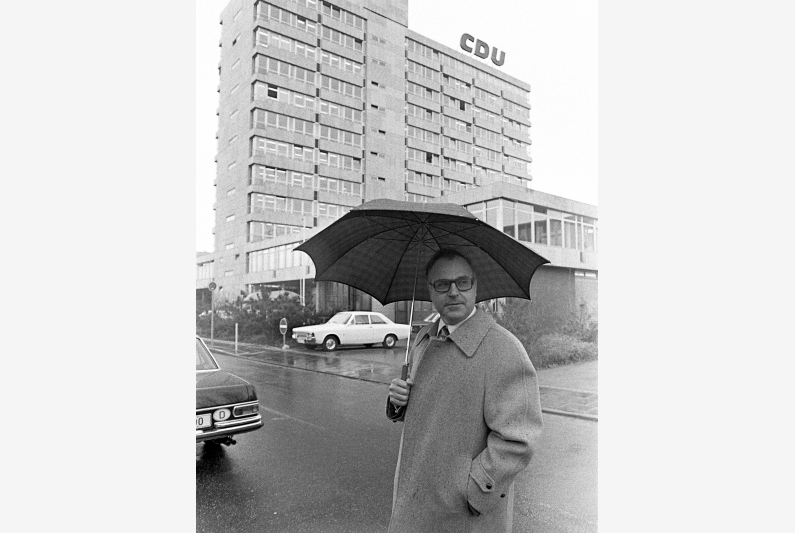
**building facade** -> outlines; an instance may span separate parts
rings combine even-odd
[[[597,207],[530,189],[530,85],[462,52],[445,46],[408,29],[408,1],[364,0],[231,0],[221,15],[219,115],[215,216],[215,252],[197,256],[197,298],[204,298],[211,280],[218,286],[216,296],[232,300],[255,291],[291,290],[319,309],[374,309],[405,323],[408,315],[406,302],[384,307],[364,293],[338,284],[313,281],[314,267],[309,257],[292,249],[358,205],[376,198],[459,203],[493,226],[528,245],[552,262],[538,270],[531,285],[534,310],[559,316],[574,312],[596,314],[597,252]],[[429,309],[430,303],[417,305],[416,314]]]

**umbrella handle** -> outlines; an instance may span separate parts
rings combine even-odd
[[[408,371],[408,364],[404,364],[403,366],[402,364],[401,376],[401,380],[405,381],[407,379]]]

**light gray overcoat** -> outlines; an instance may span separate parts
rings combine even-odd
[[[387,398],[387,418],[404,421],[394,485],[393,506],[388,533],[461,532],[510,532],[512,525],[514,479],[529,463],[541,432],[542,422],[536,371],[521,343],[487,314],[479,310],[443,341],[436,339],[438,321],[424,328],[418,333],[410,354],[410,375],[414,381],[407,406],[397,411]]]

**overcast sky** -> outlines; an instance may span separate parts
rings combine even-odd
[[[598,201],[598,149],[597,2],[582,0],[531,0],[523,2],[477,2],[473,0],[439,0],[429,1],[409,0],[409,28],[457,51],[461,34],[468,33],[505,53],[505,62],[499,69],[530,84],[532,158],[531,171],[533,189],[596,205]],[[196,5],[197,28],[196,37],[196,99],[197,103],[196,150],[196,246],[198,251],[213,251],[214,195],[215,164],[218,96],[217,92],[220,30],[219,15],[229,0],[200,0]],[[490,60],[478,60],[490,65]]]

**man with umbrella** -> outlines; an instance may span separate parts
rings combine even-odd
[[[450,203],[419,204],[379,198],[362,204],[295,249],[309,254],[316,266],[316,281],[334,281],[358,288],[385,304],[401,301],[418,300],[432,301],[441,319],[423,328],[407,346],[403,375],[391,383],[387,403],[387,417],[404,422],[394,486],[390,533],[412,533],[458,531],[483,532],[511,531],[514,479],[528,465],[539,437],[542,424],[536,372],[519,340],[474,305],[479,301],[503,297],[529,298],[529,284],[538,266],[550,262],[527,247],[475,217],[463,207]]]
[[[475,306],[478,280],[466,258],[454,249],[442,249],[431,258],[425,267],[432,303],[440,315],[439,321],[424,328],[417,335],[410,356],[410,373],[406,380],[395,378],[390,385],[386,416],[393,420],[404,420],[404,425],[395,478],[390,533],[407,532],[475,531],[492,532],[512,530],[514,479],[528,465],[541,432],[542,422],[536,373],[525,350],[516,338]]]

